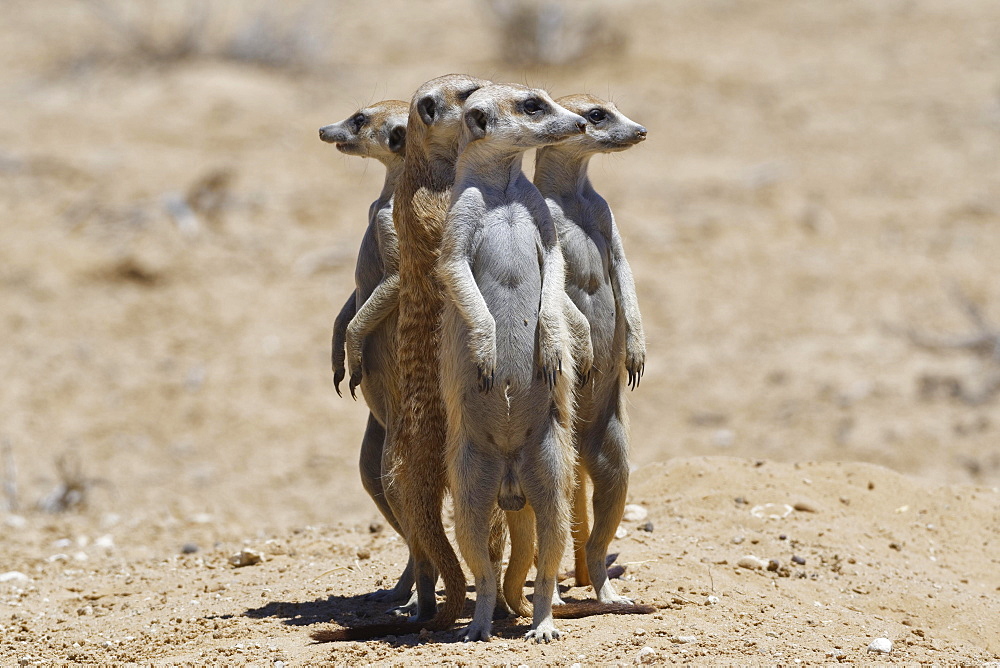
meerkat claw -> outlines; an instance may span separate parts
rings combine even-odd
[[[361,384],[362,378],[361,373],[352,375],[349,382],[349,387],[350,393],[353,399],[357,401],[356,391],[355,393],[356,388]]]
[[[335,390],[338,396],[343,396],[341,391],[339,385],[343,380],[346,374],[344,368],[339,368],[335,370],[333,382],[334,382]]]

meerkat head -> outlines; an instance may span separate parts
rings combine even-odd
[[[544,90],[531,88],[515,84],[493,84],[482,88],[472,94],[463,106],[463,117],[468,141],[489,139],[491,143],[501,144],[510,148],[525,149],[556,143],[586,131],[587,121],[578,114],[566,109],[551,98]]]
[[[565,145],[589,153],[600,153],[622,151],[646,139],[647,129],[636,123],[621,113],[615,105],[588,94],[575,94],[559,98],[557,102],[569,110],[585,118],[587,123],[586,134],[569,140]]]
[[[319,135],[324,142],[335,144],[338,150],[345,154],[376,158],[383,162],[404,155],[409,104],[402,101],[394,100],[386,100],[365,107],[343,121],[320,128]]]
[[[424,142],[433,146],[452,147],[456,145],[461,130],[462,106],[469,97],[477,90],[492,82],[461,74],[450,74],[427,81],[419,87],[413,97],[410,110],[410,132],[419,131]]]

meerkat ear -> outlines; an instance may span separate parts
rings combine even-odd
[[[477,108],[471,108],[464,114],[464,120],[474,139],[481,139],[488,134],[490,123],[489,115],[484,110]]]
[[[403,125],[396,125],[390,131],[388,137],[388,148],[394,153],[401,153],[404,148],[405,144],[406,127]]]
[[[417,110],[423,122],[427,125],[432,125],[436,117],[437,105],[436,101],[433,96],[427,95],[419,100],[417,103]]]

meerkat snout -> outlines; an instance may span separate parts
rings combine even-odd
[[[338,143],[346,141],[349,139],[348,133],[343,129],[340,123],[320,127],[319,132],[319,138],[326,143]]]
[[[645,127],[640,125],[635,131],[635,135],[638,140],[641,141],[645,140],[647,135],[647,131]]]

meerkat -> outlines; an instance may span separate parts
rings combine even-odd
[[[574,498],[573,536],[577,585],[592,584],[600,602],[632,603],[616,592],[607,575],[606,553],[621,519],[628,489],[628,428],[624,392],[626,384],[633,389],[638,385],[645,368],[645,342],[633,278],[614,217],[606,201],[594,189],[587,174],[588,162],[594,154],[622,151],[646,139],[646,129],[623,115],[614,105],[589,95],[575,95],[559,98],[556,102],[587,119],[587,133],[537,151],[534,182],[545,198],[556,226],[566,266],[566,292],[589,322],[593,345],[593,370],[588,380],[576,393],[577,412],[573,438],[579,455],[578,483]],[[594,524],[589,536],[584,472],[592,480]]]
[[[360,453],[360,469],[363,486],[389,524],[401,534],[401,528],[385,497],[382,482],[382,458],[387,429],[391,428],[398,400],[395,353],[396,307],[398,299],[398,246],[392,218],[393,192],[403,169],[406,128],[409,106],[405,101],[387,100],[364,107],[343,121],[320,128],[319,135],[323,141],[334,144],[341,153],[376,159],[385,166],[386,172],[382,190],[369,209],[368,224],[359,252],[355,272],[356,289],[351,293],[337,317],[333,328],[332,357],[335,389],[340,395],[340,383],[345,375],[345,357],[350,369],[350,392],[353,397],[363,375],[365,382],[361,389],[370,411]],[[408,599],[414,582],[412,556],[394,588],[370,593],[371,600],[388,601],[404,601]]]
[[[450,211],[447,218],[438,273],[447,296],[442,316],[441,381],[448,418],[447,467],[455,508],[456,535],[463,557],[475,577],[476,603],[474,618],[463,634],[465,640],[488,640],[498,591],[488,547],[490,514],[497,505],[506,512],[511,527],[524,522],[529,505],[536,519],[538,558],[532,627],[525,637],[546,642],[561,636],[552,619],[552,597],[562,552],[568,537],[575,454],[571,443],[573,370],[570,337],[564,314],[564,270],[559,243],[545,201],[521,170],[523,151],[585,132],[586,120],[556,104],[544,91],[513,84],[493,84],[471,94],[463,107],[464,126]]]
[[[389,502],[403,530],[413,557],[418,604],[412,624],[387,624],[313,633],[314,638],[321,641],[371,638],[390,633],[400,634],[425,629],[438,630],[450,627],[460,614],[465,602],[465,575],[443,528],[441,513],[446,484],[444,448],[447,432],[445,411],[440,392],[438,354],[442,293],[435,273],[444,223],[450,203],[461,123],[461,106],[474,91],[491,82],[454,73],[433,79],[417,88],[409,108],[404,168],[394,193],[393,219],[399,243],[400,269],[396,347],[400,401],[391,436],[383,452],[383,485]],[[439,572],[445,584],[445,604],[437,610],[434,587]]]

